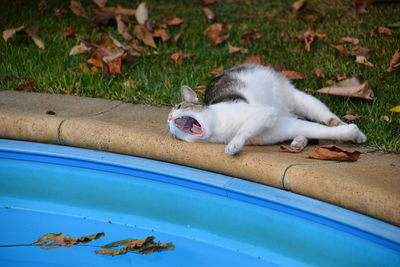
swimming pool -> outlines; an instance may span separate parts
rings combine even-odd
[[[157,161],[129,156],[61,146],[0,139],[0,247],[0,265],[59,266],[256,266],[281,265],[285,266],[324,265],[400,266],[400,228],[354,212],[285,191],[214,173]],[[153,235],[162,242],[173,242],[176,250],[144,255],[130,253],[113,257],[94,254],[95,246],[127,238],[142,238]],[[105,231],[105,237],[91,242],[89,246],[79,246],[44,250],[36,246],[4,246],[31,243],[44,233],[61,232],[77,237]]]

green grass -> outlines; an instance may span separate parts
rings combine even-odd
[[[213,75],[209,73],[209,67],[216,68],[222,64],[227,68],[253,54],[261,54],[268,63],[284,62],[288,69],[295,70],[305,75],[307,79],[294,81],[296,87],[315,90],[327,86],[323,80],[317,78],[312,72],[313,68],[319,68],[324,72],[328,79],[346,72],[349,77],[360,75],[366,79],[374,91],[376,99],[371,101],[343,97],[313,94],[328,105],[333,112],[342,117],[346,112],[364,117],[357,123],[369,139],[367,146],[381,150],[400,151],[400,114],[390,112],[390,108],[400,105],[400,72],[384,73],[394,52],[400,48],[400,35],[394,37],[380,36],[372,39],[368,33],[376,26],[383,26],[400,21],[400,5],[395,3],[369,5],[370,14],[357,16],[352,8],[352,0],[309,1],[325,13],[322,22],[305,22],[298,18],[289,8],[294,1],[246,1],[226,0],[210,6],[217,17],[217,21],[227,25],[230,39],[215,48],[210,46],[208,37],[204,35],[204,31],[211,23],[207,21],[200,8],[201,4],[194,0],[179,1],[157,0],[147,1],[150,18],[160,23],[167,17],[174,15],[185,19],[185,23],[179,26],[169,28],[168,32],[173,35],[183,33],[177,43],[170,40],[164,44],[158,43],[157,56],[151,53],[155,50],[147,47],[142,56],[122,66],[122,71],[126,76],[114,75],[103,81],[101,72],[93,74],[74,74],[79,68],[79,64],[87,60],[90,54],[69,56],[70,49],[80,42],[75,38],[63,39],[63,33],[71,23],[75,25],[75,32],[84,38],[99,39],[96,31],[85,18],[78,17],[69,10],[69,1],[47,1],[47,8],[44,12],[39,11],[39,1],[14,1],[0,0],[0,30],[18,27],[22,24],[35,27],[46,44],[46,50],[38,49],[31,40],[22,34],[11,38],[8,45],[0,41],[0,89],[18,90],[97,97],[122,100],[127,102],[169,106],[179,101],[179,87],[184,84],[194,87],[207,84]],[[339,54],[328,44],[339,44],[339,39],[346,36],[357,37],[360,41],[360,46],[370,49],[370,60],[375,67],[369,67],[355,63],[352,59]],[[241,35],[244,31],[255,28],[262,32],[262,38],[248,45],[249,54],[228,54],[228,45],[243,46],[239,41]],[[328,34],[326,38],[319,39],[312,45],[310,53],[306,52],[303,44],[297,41],[295,37],[309,29]],[[175,64],[169,56],[179,50],[197,55],[194,59],[183,60],[180,65]],[[120,5],[127,8],[135,8],[140,1],[116,1],[108,0],[110,6]],[[116,25],[110,24],[103,28],[124,43],[128,44],[116,32]],[[82,0],[82,4],[90,17],[95,6],[90,0]],[[53,15],[52,9],[62,7],[69,12],[58,19]],[[129,79],[133,80],[136,86],[132,88],[124,88],[121,83]],[[32,85],[20,89],[19,84],[34,81]],[[281,37],[281,32],[287,32],[290,37],[288,41]],[[289,18],[281,23],[277,22],[285,15]],[[389,117],[390,122],[380,119],[385,115]],[[276,16],[268,18],[270,12],[275,12]],[[132,24],[136,24],[135,18],[131,16]],[[399,28],[393,30],[400,34]]]

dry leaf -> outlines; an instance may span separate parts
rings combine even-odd
[[[262,37],[261,33],[258,30],[254,29],[252,29],[245,32],[241,35],[240,40],[244,45],[246,45],[250,42],[252,42]]]
[[[301,152],[301,150],[294,150],[289,147],[284,145],[280,145],[280,152],[284,152],[297,153]]]
[[[135,81],[128,79],[130,80],[126,80],[126,81],[121,83],[121,86],[124,88],[136,88],[136,86],[134,82]]]
[[[308,0],[299,0],[295,2],[292,5],[292,7],[293,11],[297,12],[300,8],[302,8],[307,1]]]
[[[21,83],[19,83],[17,89],[19,89],[19,90],[27,87],[33,85],[34,81],[35,80],[32,80],[27,82]]]
[[[347,114],[343,116],[342,119],[345,119],[350,122],[354,122],[359,120],[363,117],[361,116],[356,114],[356,115]]]
[[[144,52],[145,50],[145,48],[139,45],[139,41],[135,39],[135,40],[132,41],[131,44],[128,45],[133,48],[135,50],[139,52]]]
[[[236,47],[229,45],[229,51],[230,55],[231,53],[235,53],[239,52],[242,53],[247,53],[249,52],[248,49],[239,47]]]
[[[308,22],[315,22],[321,20],[324,15],[323,13],[315,9],[310,5],[308,3],[306,0],[300,0],[295,2],[292,6],[293,11],[296,12],[297,16],[301,19]]]
[[[306,77],[295,71],[291,70],[286,70],[281,72],[280,73],[280,74],[288,78],[289,79],[294,80],[301,79],[305,79]]]
[[[205,32],[208,36],[210,38],[211,46],[215,46],[223,42],[230,37],[229,33],[225,34],[227,35],[220,36],[223,31],[225,31],[225,28],[223,24],[218,23],[214,23],[207,28]]]
[[[355,56],[353,57],[362,56],[368,59],[369,49],[361,47],[358,47],[358,46],[349,51],[344,48],[343,45],[336,45],[330,44],[330,46],[334,48],[340,53],[346,56]]]
[[[158,27],[158,25],[156,21],[155,20],[151,20],[149,19],[147,20],[146,20],[144,24],[148,30],[148,31],[153,33],[155,29],[159,28]]]
[[[310,52],[311,45],[316,39],[326,37],[327,35],[328,34],[318,33],[313,34],[310,29],[303,34],[304,35],[299,35],[296,37],[298,41],[306,43],[305,44],[305,48],[307,52]]]
[[[53,15],[57,17],[60,17],[68,13],[68,11],[62,8],[54,8],[53,11]]]
[[[64,33],[63,36],[65,40],[68,36],[69,37],[72,36],[74,33],[74,26],[75,25],[71,24]]]
[[[157,49],[156,43],[155,42],[153,38],[153,34],[149,32],[147,28],[142,24],[140,24],[135,26],[134,31],[135,36],[140,40],[142,40],[145,44],[154,48]]]
[[[81,3],[77,1],[71,0],[70,4],[70,8],[73,13],[78,16],[85,17],[83,18],[88,18],[88,16],[84,10]]]
[[[367,5],[367,0],[354,0],[353,5],[355,8],[357,13],[360,14],[366,14],[370,12],[366,9]]]
[[[389,68],[385,71],[387,72],[391,72],[395,70],[400,68],[400,50],[396,50],[396,51],[392,57],[390,61],[390,63]]]
[[[175,16],[176,17],[171,17],[164,20],[164,23],[168,26],[176,26],[181,24],[184,23],[184,19],[179,18]]]
[[[124,22],[121,14],[117,14],[115,18],[117,23],[117,28],[118,34],[120,34],[125,40],[130,41],[132,40],[132,36],[128,33],[129,27],[130,29],[130,24],[126,25],[125,22]]]
[[[325,160],[329,160],[350,161],[356,161],[362,153],[356,150],[345,148],[340,147],[336,145],[323,145],[321,146],[316,146],[313,150],[309,152],[304,154],[305,159],[306,158],[311,158]]]
[[[325,74],[322,72],[323,71],[317,68],[315,68],[314,67],[313,72],[318,78],[325,79]]]
[[[202,7],[202,11],[203,11],[207,19],[211,21],[215,19],[215,16],[211,9],[207,7]]]
[[[179,51],[177,52],[173,54],[172,54],[170,58],[175,61],[176,64],[180,64],[183,59],[192,58],[196,56],[193,54],[185,54],[181,51]]]
[[[394,36],[397,34],[393,32],[393,31],[388,28],[381,26],[380,27],[376,27],[372,30],[370,32],[370,36],[374,38],[375,37],[376,37],[380,34],[388,36]]]
[[[32,39],[37,46],[41,49],[45,49],[45,44],[43,40],[37,35],[35,30],[32,28],[27,28],[29,29],[25,29],[25,31]]]
[[[83,53],[86,51],[92,50],[91,49],[91,48],[86,46],[82,41],[79,45],[75,45],[74,48],[73,46],[69,54],[70,55],[75,55]]]
[[[60,247],[70,247],[77,244],[82,243],[86,243],[104,236],[104,232],[103,232],[92,235],[78,238],[73,238],[69,236],[61,237],[66,233],[53,234],[55,233],[50,233],[38,238],[33,244],[39,246],[43,249],[50,249]]]
[[[161,38],[163,42],[164,42],[170,39],[172,37],[165,31],[167,30],[161,29],[158,29],[154,30],[153,36],[156,37]]]
[[[273,67],[274,70],[278,72],[286,71],[287,69],[286,65],[282,62],[276,62],[274,66]]]
[[[106,5],[107,1],[108,0],[93,0],[91,1],[95,3],[100,7],[104,7]]]
[[[209,65],[209,70],[211,74],[216,75],[220,73],[224,70],[224,66],[222,65],[221,64],[218,68],[214,69],[212,69]]]
[[[267,64],[261,55],[256,54],[256,55],[251,56],[246,59],[243,63],[244,64],[249,63],[259,65],[267,66]]]
[[[199,85],[201,86],[197,86],[197,87],[193,89],[194,91],[199,92],[203,94],[205,94],[205,93],[207,86],[203,85]]]
[[[356,56],[356,58],[355,62],[361,64],[363,64],[367,66],[373,67],[374,65],[370,62],[363,56]]]
[[[120,6],[117,6],[117,8],[111,7],[104,7],[96,9],[93,10],[93,14],[95,15],[95,23],[97,24],[99,23],[106,24],[108,23],[110,19],[116,19],[117,14],[118,15],[133,16],[137,13],[135,9],[127,9]],[[125,21],[128,22],[130,21]]]
[[[147,19],[148,21],[148,10],[146,4],[146,2],[143,2],[139,4],[136,10],[136,14],[135,15],[137,20],[139,24],[144,24]]]
[[[383,116],[382,117],[381,115],[380,120],[385,120],[383,121],[390,122],[391,121],[389,117],[386,115]]]
[[[316,92],[320,93],[333,95],[353,97],[366,99],[369,100],[373,100],[374,98],[374,94],[367,81],[360,81],[360,79],[356,77],[354,77],[340,82],[336,85],[316,90]]]
[[[7,29],[3,31],[2,35],[5,42],[7,43],[8,39],[9,39],[15,35],[16,33],[26,28],[25,27],[23,24],[22,26],[21,26],[17,28],[11,29]]]
[[[57,236],[62,236],[66,233],[63,232],[58,234],[53,233],[49,233],[44,235],[43,237],[39,237],[33,244],[37,245],[39,246],[47,243],[51,241],[54,241]]]
[[[216,3],[218,1],[216,0],[198,0],[201,2],[206,5],[211,5]]]
[[[360,41],[359,40],[359,39],[352,37],[342,37],[339,42],[342,43],[349,43],[354,45],[358,45]]]

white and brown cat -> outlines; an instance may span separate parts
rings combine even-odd
[[[294,139],[291,143],[291,148],[300,152],[307,144],[307,139],[329,139],[362,143],[366,141],[366,137],[355,124],[345,124],[320,101],[314,97],[297,89],[284,77],[270,68],[251,64],[245,64],[230,68],[215,77],[208,85],[205,92],[205,103],[201,102],[194,91],[186,86],[181,87],[182,102],[174,107],[168,115],[168,126],[171,134],[182,140],[190,142],[206,142],[227,144],[225,150],[227,154],[232,155],[240,151],[244,145],[264,145],[273,144]]]

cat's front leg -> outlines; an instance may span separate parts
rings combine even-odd
[[[266,128],[270,128],[276,123],[277,119],[277,112],[274,108],[270,107],[260,106],[255,106],[247,105],[246,110],[242,110],[246,114],[246,118],[243,123],[239,128],[239,129],[227,145],[225,149],[226,154],[233,155],[240,151],[248,139],[249,139],[263,132]]]

